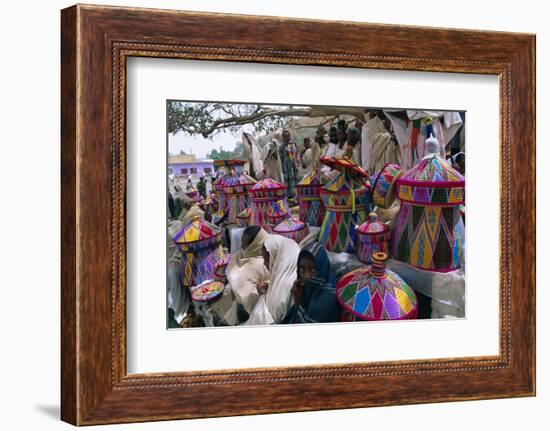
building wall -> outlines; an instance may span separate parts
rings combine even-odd
[[[172,174],[176,176],[180,176],[184,175],[191,176],[196,176],[198,177],[206,175],[210,175],[214,173],[214,167],[213,163],[209,162],[196,162],[192,163],[181,163],[169,164],[168,167],[172,170]],[[185,169],[186,171],[181,172]]]

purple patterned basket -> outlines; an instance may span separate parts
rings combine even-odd
[[[307,223],[311,226],[321,227],[324,214],[324,207],[321,201],[320,192],[321,187],[330,181],[330,178],[324,174],[319,169],[315,169],[311,174],[305,176],[296,186],[296,192],[299,204],[299,217],[302,222]]]
[[[389,244],[391,237],[391,233],[387,225],[378,220],[377,214],[372,211],[369,215],[369,220],[356,227],[356,231],[358,235],[357,251],[357,255],[360,260],[365,263],[372,263],[371,255],[375,252],[382,252],[389,253]]]
[[[397,320],[416,319],[418,311],[418,301],[415,293],[401,277],[394,272],[386,269],[385,264],[388,254],[381,252],[372,254],[373,265],[360,268],[346,274],[338,280],[336,287],[336,294],[343,310],[342,320],[366,320],[370,321],[387,320]]]
[[[286,195],[286,186],[277,182],[270,178],[266,178],[259,181],[249,189],[249,195],[251,203],[251,211],[250,224],[260,226],[267,230],[270,230],[268,215],[268,210],[274,206],[275,202],[283,200],[284,202]]]
[[[237,215],[237,224],[242,227],[246,227],[248,226],[250,222],[251,212],[251,208],[247,207]]]
[[[273,233],[281,235],[294,240],[299,243],[308,235],[309,231],[307,224],[295,218],[291,217],[284,220],[273,228]]]
[[[182,268],[181,278],[183,286],[195,286],[207,280],[212,280],[214,277],[214,266],[223,256],[223,252],[221,248],[222,229],[197,217],[185,226],[174,236],[173,240],[176,246],[182,253]]]
[[[238,223],[238,215],[249,206],[249,199],[248,194],[249,188],[253,186],[257,181],[244,173],[242,164],[236,163],[230,174],[227,174],[222,185],[222,193],[224,194],[228,212],[227,223]]]
[[[290,213],[285,201],[282,200],[271,203],[273,204],[268,208],[266,216],[267,216],[268,225],[271,229],[289,217]]]
[[[321,199],[325,208],[323,221],[319,235],[319,242],[325,246],[328,251],[353,253],[356,249],[357,235],[355,226],[364,222],[370,209],[371,188],[368,179],[368,175],[365,171],[346,159],[321,158],[321,161],[329,166],[339,169],[340,173],[321,188]]]
[[[465,229],[460,207],[464,204],[465,190],[465,178],[444,160],[435,154],[430,154],[417,162],[415,166],[397,180],[398,196],[401,202],[400,208],[392,226],[392,240],[391,251],[394,258],[424,270],[436,272],[449,272],[459,268],[463,259],[465,236]]]
[[[373,205],[386,209],[390,207],[395,200],[396,182],[402,176],[404,172],[399,165],[392,163],[386,163],[379,173],[371,177],[372,191],[372,199]]]

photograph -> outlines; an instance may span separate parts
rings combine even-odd
[[[5,21],[16,28],[8,41],[27,60],[5,71],[17,79],[7,79],[6,123],[14,129],[5,146],[15,202],[6,204],[7,232],[13,239],[6,292],[15,299],[4,328],[25,327],[7,331],[8,345],[27,346],[7,367],[15,396],[9,422],[36,428],[121,424],[159,430],[188,426],[272,430],[317,426],[326,429],[360,426],[387,427],[414,429],[467,429],[485,421],[505,430],[522,428],[526,416],[540,422],[547,400],[539,389],[549,381],[539,329],[546,327],[537,289],[544,284],[544,205],[537,201],[537,189],[550,171],[537,170],[545,122],[536,89],[545,85],[544,58],[547,24],[534,2],[499,8],[473,1],[449,14],[444,8],[424,8],[399,0],[389,8],[368,8],[342,3],[313,8],[310,4],[282,0],[242,4],[191,2],[183,7],[146,1],[142,4],[35,4],[35,16],[12,2],[43,37],[37,38],[15,19]],[[25,234],[40,221],[42,242],[59,248],[30,262]],[[25,302],[30,267],[57,292],[38,284],[35,300]],[[27,115],[30,106],[40,107],[38,116]],[[49,170],[52,193],[44,193]],[[40,130],[39,138],[25,136],[26,131]],[[40,211],[26,211],[31,201]],[[52,427],[40,425],[49,416]]]
[[[409,107],[397,108],[366,106],[331,106],[215,101],[166,100],[166,144],[166,185],[167,232],[167,246],[166,329],[242,326],[336,323],[422,319],[465,319],[465,140],[466,112]]]

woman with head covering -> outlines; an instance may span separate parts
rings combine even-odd
[[[237,304],[236,309],[238,320],[245,321],[255,305],[259,297],[258,286],[265,284],[269,278],[269,273],[264,265],[264,261],[262,255],[262,248],[268,234],[258,226],[253,225],[246,228],[243,233],[241,239],[242,249],[231,255],[230,260],[226,269],[226,276]]]
[[[267,287],[260,290],[260,295],[257,302],[250,315],[249,319],[245,324],[252,325],[256,325],[281,323],[289,307],[291,298],[291,290],[297,275],[297,259],[300,251],[299,247],[294,240],[278,235],[274,235],[268,234],[264,243],[263,249],[264,263],[269,270],[269,281]]]
[[[297,279],[294,283],[292,291],[293,299],[293,304],[288,311],[282,323],[308,323],[331,322],[339,321],[340,312],[335,289],[336,281],[330,263],[326,249],[317,242],[309,242],[301,251],[298,257]]]

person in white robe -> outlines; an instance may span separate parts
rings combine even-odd
[[[318,168],[318,167],[320,163],[320,159],[322,155],[322,149],[318,142],[314,141],[311,148],[311,165],[312,169],[314,168]]]
[[[235,302],[241,305],[247,314],[251,313],[258,300],[259,296],[258,287],[268,282],[269,278],[269,273],[264,264],[264,260],[262,254],[262,248],[268,235],[266,231],[258,226],[250,226],[243,232],[242,241],[243,248],[231,255],[230,260],[226,269],[226,276],[231,290],[235,298]]]
[[[323,124],[320,124],[317,128],[312,146],[311,155],[311,164],[312,168],[311,171],[321,169],[326,173],[326,172],[330,171],[330,168],[320,162],[321,157],[333,157],[328,152],[330,148],[330,144],[327,144],[326,134],[327,136],[326,130]]]
[[[401,164],[401,154],[399,145],[392,138],[392,134],[388,129],[380,115],[375,111],[369,111],[367,120],[362,129],[362,167],[367,170],[370,174],[374,174],[380,171],[387,162]],[[379,113],[382,115],[381,110]]]
[[[263,162],[260,150],[254,137],[250,133],[244,132],[242,133],[243,155],[247,161],[248,159],[251,174],[257,179],[260,178],[263,172]]]
[[[300,168],[298,171],[300,179],[305,175],[310,174],[312,170],[313,160],[313,145],[310,137],[305,137],[303,142],[304,144],[304,150],[301,155],[300,160]],[[315,144],[318,148],[318,144]]]
[[[263,164],[263,176],[271,178],[279,183],[283,183],[283,175],[282,168],[278,153],[279,153],[279,141],[276,136],[262,148],[261,157]]]
[[[406,110],[406,119],[397,112],[392,110],[384,110],[384,112],[391,122],[395,134],[401,149],[401,167],[406,170],[410,169],[414,165],[416,161],[423,158],[427,153],[425,142],[429,135],[430,127],[434,136],[438,140],[439,146],[437,154],[445,160],[445,147],[460,128],[463,122],[458,112],[454,111],[424,111]]]
[[[297,263],[300,250],[298,245],[294,240],[278,235],[268,234],[264,244],[264,260],[269,269],[269,282],[266,290],[262,290],[255,306],[250,314],[247,325],[260,325],[281,323],[291,304],[291,292],[293,284],[297,277]]]
[[[337,145],[335,149],[334,157],[341,158],[339,157],[344,157],[347,149],[347,127],[348,129],[347,123],[344,119],[340,119],[337,123],[337,132],[336,130]]]

